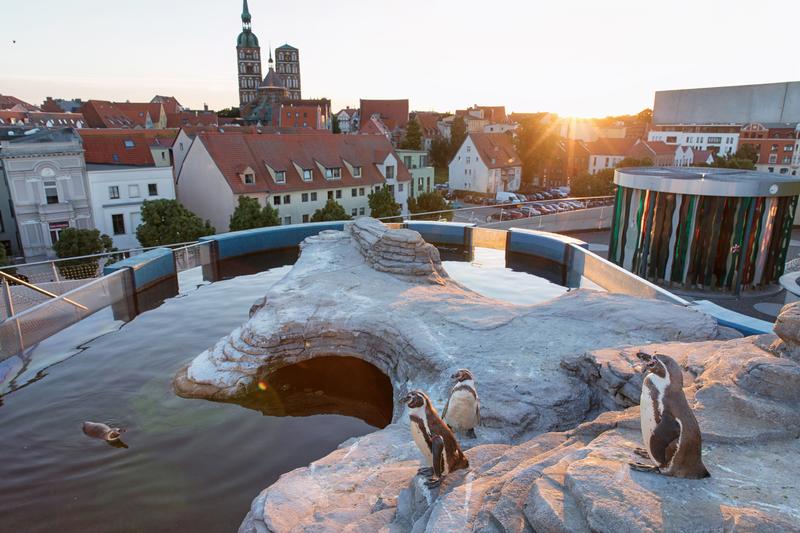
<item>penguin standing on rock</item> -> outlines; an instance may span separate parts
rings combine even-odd
[[[407,404],[410,409],[410,427],[413,439],[424,457],[427,467],[420,468],[417,473],[429,477],[425,484],[430,488],[438,486],[445,475],[453,471],[469,467],[468,460],[462,451],[451,429],[442,421],[427,395],[423,391],[413,390],[401,399],[402,403]]]
[[[675,360],[665,355],[650,355],[639,351],[637,355],[646,365],[640,401],[641,430],[645,449],[636,449],[636,453],[653,461],[656,465],[649,465],[638,463],[630,463],[633,469],[648,472],[655,472],[674,477],[697,479],[711,476],[702,462],[701,451],[701,435],[698,423],[687,401],[683,391],[683,376],[681,368]]]
[[[448,400],[442,413],[443,420],[456,432],[465,431],[468,438],[476,438],[474,428],[481,424],[480,405],[473,376],[470,371],[466,369],[460,369],[450,377],[456,380],[456,384],[452,389]]]

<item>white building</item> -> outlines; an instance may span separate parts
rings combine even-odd
[[[433,191],[435,187],[435,172],[434,167],[428,164],[428,153],[424,150],[412,150],[398,149],[396,152],[398,156],[403,162],[406,168],[410,171],[412,178],[408,195],[415,198],[424,193]]]
[[[485,125],[483,129],[483,133],[500,133],[515,132],[519,126],[517,123],[490,123]]]
[[[341,134],[358,133],[360,126],[359,122],[360,114],[359,109],[353,109],[348,107],[343,109],[336,115],[337,117],[339,129]]]
[[[23,254],[28,261],[55,256],[51,246],[57,241],[61,231],[66,228],[91,229],[93,224],[89,202],[87,176],[80,139],[73,129],[67,128],[62,130],[38,132],[12,140],[0,142],[0,156],[15,213]]]
[[[629,156],[629,152],[635,142],[634,140],[613,138],[600,138],[596,141],[584,143],[589,153],[588,173],[594,174],[603,169],[615,168],[620,161]]]
[[[87,164],[87,171],[90,189],[92,215],[97,229],[111,237],[116,248],[123,250],[140,246],[136,236],[136,230],[141,222],[141,210],[144,200],[175,199],[175,191],[172,167],[108,165],[99,165]]]
[[[521,183],[521,162],[514,148],[510,134],[490,133],[469,133],[449,165],[449,190],[463,190],[493,195],[500,191],[517,191]]]
[[[278,210],[282,224],[309,222],[315,211],[325,206],[328,199],[336,200],[350,216],[370,215],[368,200],[369,193],[385,185],[393,192],[395,201],[402,205],[402,213],[406,214],[411,175],[386,138],[381,135],[352,135],[254,134],[226,135],[201,133],[197,135],[188,152],[178,178],[177,193],[182,204],[202,218],[210,220],[218,232],[228,231],[230,218],[238,204],[238,196],[255,197],[261,205],[269,204]]]
[[[678,126],[658,126],[659,129],[648,132],[648,141],[660,141],[669,145],[688,146],[695,150],[708,150],[723,156],[735,153],[738,147],[739,139],[739,126],[721,125],[682,125]]]

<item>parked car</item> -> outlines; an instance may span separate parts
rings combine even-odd
[[[495,198],[498,204],[517,204],[521,203],[526,200],[519,197],[516,193],[504,191],[498,191]]]
[[[538,216],[542,214],[542,212],[531,206],[524,206],[519,210],[524,214],[529,217],[534,216]]]

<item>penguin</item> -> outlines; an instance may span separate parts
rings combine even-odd
[[[457,381],[452,390],[442,413],[442,418],[449,427],[457,432],[465,431],[468,438],[476,438],[474,428],[481,424],[480,405],[473,376],[468,369],[461,369],[450,376]]]
[[[126,430],[119,428],[113,428],[103,423],[98,423],[86,421],[84,422],[82,427],[84,434],[91,437],[103,440],[115,447],[127,447],[120,439],[121,435]]]
[[[675,360],[666,355],[650,355],[639,351],[637,355],[645,364],[645,373],[640,400],[640,412],[642,436],[645,448],[636,450],[637,454],[652,460],[655,464],[630,463],[632,468],[639,471],[660,473],[669,476],[694,479],[711,477],[702,461],[701,435],[698,423],[684,395],[682,369]]]
[[[427,466],[419,469],[417,474],[427,476],[426,486],[430,488],[437,487],[445,475],[456,470],[468,468],[470,463],[462,451],[451,429],[442,421],[427,395],[423,391],[413,390],[401,399],[402,403],[407,404],[410,409],[409,417],[412,436],[417,446],[420,450]]]

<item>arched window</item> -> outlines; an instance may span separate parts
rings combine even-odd
[[[292,61],[297,61],[297,55],[294,51],[292,54]]]

